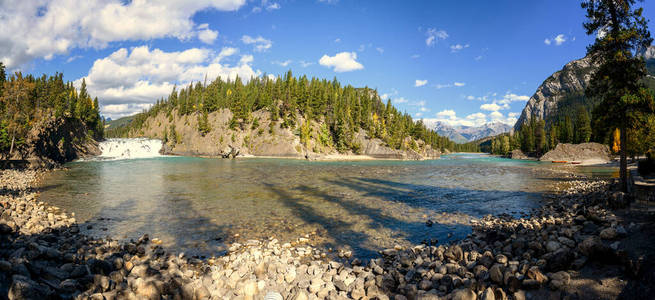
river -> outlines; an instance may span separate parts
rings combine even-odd
[[[160,239],[167,248],[197,255],[223,254],[228,242],[272,238],[288,242],[309,233],[314,245],[319,247],[351,250],[357,256],[367,259],[383,248],[420,243],[424,240],[437,239],[440,243],[464,237],[471,231],[467,221],[489,214],[507,213],[518,216],[540,205],[542,193],[554,190],[562,175],[551,164],[504,159],[481,154],[450,154],[438,160],[416,161],[346,161],[314,162],[291,159],[248,158],[235,160],[161,156],[156,153],[157,142],[145,140],[114,140],[112,147],[104,144],[103,155],[99,159],[69,163],[65,169],[50,172],[43,181],[40,199],[75,214],[82,231],[94,236],[108,236],[119,239],[136,239],[145,232]],[[428,220],[435,223],[431,226],[426,225]]]

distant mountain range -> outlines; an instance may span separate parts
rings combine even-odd
[[[499,122],[492,122],[478,127],[468,126],[452,126],[444,122],[436,121],[424,120],[427,127],[433,129],[440,135],[447,137],[457,143],[465,143],[481,139],[486,137],[493,136],[503,133],[508,132],[512,129],[512,126]]]

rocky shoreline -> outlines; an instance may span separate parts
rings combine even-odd
[[[38,201],[38,171],[7,171],[0,171],[0,293],[0,299],[33,299],[37,298],[70,299],[260,299],[439,299],[524,299],[548,297],[575,299],[581,297],[569,288],[578,271],[593,262],[620,264],[627,274],[637,274],[641,260],[631,259],[622,245],[621,239],[640,229],[635,225],[623,226],[610,208],[624,207],[626,198],[621,192],[609,192],[611,184],[605,181],[588,181],[569,178],[569,187],[557,195],[545,197],[543,206],[524,218],[516,219],[508,215],[489,216],[473,222],[473,233],[455,244],[434,246],[435,240],[408,248],[399,246],[381,251],[380,257],[364,263],[346,251],[333,258],[313,245],[311,234],[288,243],[274,239],[260,241],[254,240],[232,244],[227,255],[201,260],[186,256],[182,253],[169,253],[159,245],[162,241],[145,235],[138,240],[122,243],[109,239],[95,239],[81,234],[75,217]]]

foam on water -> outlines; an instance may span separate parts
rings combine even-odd
[[[99,147],[102,153],[98,158],[105,160],[135,159],[146,158],[153,158],[162,156],[159,152],[161,149],[163,144],[161,140],[156,139],[136,138],[111,138],[99,143]]]

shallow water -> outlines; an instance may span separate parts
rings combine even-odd
[[[470,232],[468,220],[488,214],[508,213],[517,215],[539,205],[542,192],[553,190],[559,176],[549,164],[511,160],[475,154],[446,155],[441,160],[423,161],[310,162],[290,159],[244,159],[232,160],[179,157],[170,157],[109,161],[70,162],[67,169],[51,172],[45,179],[40,199],[74,213],[83,231],[96,236],[109,236],[121,239],[136,238],[145,232],[163,240],[164,245],[175,250],[204,255],[219,253],[225,249],[224,242],[275,237],[282,241],[288,241],[314,231],[314,245],[337,248],[348,248],[362,258],[370,257],[381,249],[399,244],[419,243],[426,239],[437,239],[441,242],[461,238]],[[425,225],[428,218],[436,223],[430,227]]]

